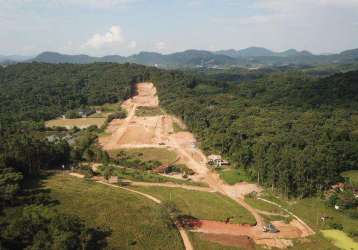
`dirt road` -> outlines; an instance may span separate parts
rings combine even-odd
[[[257,242],[270,246],[274,246],[290,245],[280,236],[275,234],[271,234],[272,240],[265,242],[262,238],[262,228],[264,225],[264,221],[261,215],[253,208],[244,201],[244,196],[254,191],[260,192],[261,188],[254,184],[242,183],[235,185],[227,185],[222,181],[217,173],[209,170],[206,164],[208,160],[201,150],[197,148],[194,136],[189,132],[183,132],[173,133],[173,123],[179,120],[169,115],[165,115],[146,117],[137,117],[135,114],[137,107],[159,107],[159,102],[154,85],[151,83],[141,83],[137,85],[137,95],[123,103],[123,107],[127,109],[129,114],[127,118],[122,121],[115,120],[110,124],[112,133],[109,137],[99,140],[105,150],[109,150],[125,148],[160,147],[168,148],[175,151],[180,158],[180,162],[185,164],[196,173],[191,179],[207,183],[210,189],[225,195],[231,198],[251,212],[256,219],[257,225],[249,230],[246,235],[256,234]],[[289,230],[285,224],[275,223],[279,230],[283,229],[290,238],[310,235],[314,233],[302,220],[296,217],[296,223],[288,225]],[[302,233],[292,233],[292,237],[290,236],[290,232],[295,232],[296,229],[306,231]],[[211,227],[206,227],[207,233],[216,233],[209,230]],[[240,228],[232,227],[233,231]],[[219,228],[225,228],[222,224]]]

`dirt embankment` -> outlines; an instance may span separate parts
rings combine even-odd
[[[105,150],[111,150],[125,148],[165,147],[175,151],[180,159],[181,163],[184,163],[196,173],[192,179],[207,183],[210,189],[223,194],[231,198],[251,212],[257,222],[257,226],[249,226],[225,224],[220,222],[207,221],[203,221],[202,226],[196,231],[211,234],[221,234],[235,236],[246,236],[250,237],[258,244],[262,244],[273,247],[286,247],[293,243],[289,239],[307,236],[315,232],[307,230],[307,225],[298,218],[289,224],[285,224],[280,222],[273,222],[276,227],[281,231],[277,234],[263,233],[264,220],[258,212],[244,201],[244,196],[253,191],[259,192],[262,190],[255,184],[243,183],[231,186],[223,183],[218,174],[209,170],[206,165],[207,159],[201,150],[197,148],[195,137],[189,132],[182,132],[174,133],[173,124],[175,122],[184,126],[178,119],[169,115],[162,115],[146,117],[139,117],[135,115],[137,107],[159,107],[159,102],[156,90],[152,83],[139,83],[137,86],[137,95],[132,98],[125,101],[122,106],[128,111],[128,118],[121,120],[114,120],[110,123],[107,131],[110,135],[100,139],[100,143]]]

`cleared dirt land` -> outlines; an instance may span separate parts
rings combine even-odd
[[[288,247],[292,245],[291,239],[305,237],[314,234],[314,231],[302,221],[298,220],[294,220],[287,224],[279,221],[272,222],[281,232],[277,234],[263,233],[262,228],[265,223],[264,219],[257,210],[244,201],[244,196],[254,191],[259,192],[262,190],[256,185],[243,182],[235,185],[229,185],[224,183],[216,172],[210,171],[207,166],[207,158],[196,145],[196,140],[191,132],[174,130],[174,124],[178,124],[178,119],[166,114],[160,115],[155,115],[158,113],[150,113],[151,116],[136,116],[136,110],[141,107],[159,109],[159,102],[154,85],[151,83],[139,83],[137,86],[137,95],[123,103],[122,107],[128,111],[128,118],[121,120],[115,120],[111,122],[107,131],[110,135],[100,138],[100,143],[105,150],[110,151],[122,149],[155,148],[160,148],[169,149],[175,152],[180,159],[179,161],[189,167],[196,173],[191,179],[205,183],[214,191],[231,198],[238,207],[246,212],[251,214],[256,220],[256,226],[250,226],[235,224],[226,224],[221,221],[208,220],[202,220],[202,226],[196,229],[197,232],[209,234],[220,234],[234,237],[237,241],[239,236],[247,236],[254,240],[256,244],[282,248]],[[156,190],[152,188],[147,192],[155,192]],[[185,201],[190,198],[184,198],[176,197]],[[225,211],[223,211],[223,217],[225,217]]]

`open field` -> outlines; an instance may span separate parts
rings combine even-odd
[[[264,197],[281,205],[298,216],[311,226],[314,230],[318,232],[317,234],[306,238],[309,240],[301,239],[303,240],[297,239],[294,241],[294,245],[291,249],[317,249],[317,245],[324,249],[338,249],[318,231],[320,230],[329,228],[329,223],[337,223],[342,224],[343,230],[347,233],[356,231],[358,227],[358,221],[353,219],[342,213],[326,206],[323,200],[316,197],[297,200],[293,200],[287,201],[287,200],[278,198],[269,192],[265,192]],[[256,199],[246,198],[246,202],[257,209],[273,212],[280,212],[275,207],[265,202]],[[323,215],[331,217],[333,219],[328,219],[326,222],[322,222],[319,217]]]
[[[203,237],[206,235],[199,233],[189,232],[189,235],[194,248],[194,249],[201,250],[241,250],[242,248],[231,246],[225,246],[221,244],[214,242],[209,241],[205,238]]]
[[[327,238],[333,241],[334,245],[341,249],[348,250],[357,250],[358,248],[358,243],[356,242],[355,242],[343,232],[339,230],[321,230],[322,234]]]
[[[199,219],[225,221],[229,217],[234,217],[232,221],[233,223],[250,224],[254,224],[256,219],[244,208],[240,206],[234,201],[222,195],[216,193],[212,193],[186,190],[175,188],[153,187],[136,187],[135,189],[152,195],[164,201],[173,201],[177,206],[177,207],[182,213],[193,216]]]
[[[283,213],[282,209],[278,208],[278,207],[263,201],[258,199],[249,197],[245,197],[245,201],[254,208],[256,209],[265,211],[271,213]]]
[[[161,175],[152,173],[148,171],[136,170],[137,169],[127,168],[119,169],[115,171],[116,174],[119,178],[134,181],[144,182],[159,183],[170,183],[181,184],[199,186],[207,186],[203,183],[190,181],[191,180],[183,180],[175,178],[171,178],[166,176]]]
[[[349,181],[353,184],[358,185],[358,170],[350,170],[352,171],[347,171],[342,173],[341,175],[344,177],[349,178]]]
[[[148,249],[148,245],[153,249],[184,249],[178,232],[169,219],[168,215],[156,204],[140,196],[118,189],[113,189],[94,182],[75,178],[66,175],[58,174],[47,179],[44,183],[45,187],[51,189],[51,196],[60,202],[55,208],[63,212],[77,215],[81,217],[88,225],[93,227],[100,226],[111,227],[112,233],[108,240],[109,248],[114,249]]]
[[[123,151],[129,156],[135,158],[139,159],[143,161],[155,161],[155,160],[159,161],[164,164],[168,164],[175,161],[177,159],[177,155],[173,150],[169,150],[164,148],[132,148],[128,149],[124,149],[114,150],[108,151],[109,155],[113,158],[115,159],[117,154]]]
[[[249,176],[245,172],[243,169],[237,169],[229,168],[227,169],[219,170],[220,178],[224,180],[224,182],[230,185],[233,185],[237,183],[245,181],[248,182],[251,180]]]
[[[92,125],[96,125],[99,128],[105,123],[106,119],[106,118],[101,117],[103,118],[88,118],[68,119],[59,119],[47,121],[45,125],[47,126],[45,127],[64,127],[68,129],[70,129],[74,127],[82,128],[86,128]]]
[[[309,223],[313,228],[317,230],[324,229],[328,229],[328,224],[333,222],[342,224],[343,228],[343,231],[348,233],[353,232],[357,232],[358,228],[358,220],[353,219],[342,213],[326,206],[323,201],[318,198],[306,198],[302,200],[299,200],[291,205],[289,205],[289,209],[297,215],[299,216]],[[319,217],[323,215],[333,217],[325,223],[320,221]]]

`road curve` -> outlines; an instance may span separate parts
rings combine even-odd
[[[158,199],[148,194],[134,190],[116,185],[111,184],[103,181],[95,181],[98,183],[112,187],[117,188],[138,194],[147,198],[158,204],[162,204],[161,200]],[[188,235],[184,228],[182,227],[178,221],[175,221],[175,224],[179,232],[183,242],[184,246],[186,250],[192,250],[194,249],[191,243]]]

